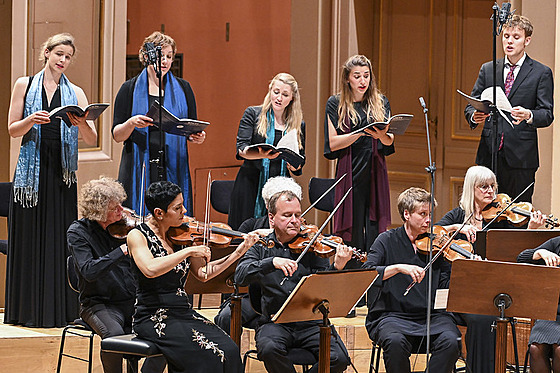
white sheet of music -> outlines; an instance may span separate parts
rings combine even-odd
[[[437,289],[434,304],[434,309],[446,309],[447,305],[449,290],[450,289]]]

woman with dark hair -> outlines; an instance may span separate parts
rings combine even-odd
[[[228,224],[235,230],[248,218],[260,218],[266,215],[266,207],[261,195],[262,188],[269,178],[277,176],[289,176],[289,171],[296,175],[301,175],[303,164],[298,169],[278,157],[278,153],[272,153],[261,148],[256,151],[247,148],[251,145],[263,143],[277,145],[281,138],[290,132],[295,131],[298,144],[299,153],[305,157],[305,125],[301,105],[298,83],[292,75],[285,73],[279,73],[270,82],[268,92],[261,106],[251,106],[246,109],[240,122],[237,137],[237,159],[245,160],[237,175],[232,193],[228,217]]]
[[[184,288],[188,272],[192,273],[198,280],[206,281],[216,276],[237,260],[259,239],[255,233],[247,234],[244,240],[231,255],[211,262],[210,248],[203,246],[177,247],[170,242],[166,235],[169,228],[180,226],[185,212],[181,188],[168,181],[153,183],[146,192],[146,206],[151,215],[147,222],[132,230],[127,237],[128,248],[133,260],[132,268],[137,286],[137,298],[133,323],[133,331],[143,339],[150,340],[156,344],[167,360],[169,372],[242,372],[239,349],[225,332],[193,310]]]
[[[12,200],[10,206],[8,243],[5,323],[20,324],[30,327],[62,327],[77,316],[77,297],[66,284],[66,230],[77,217],[77,195],[76,172],[78,165],[78,134],[89,146],[97,142],[97,134],[93,124],[80,117],[70,114],[64,120],[49,117],[49,112],[58,107],[72,104],[85,107],[88,103],[83,90],[70,82],[64,73],[73,60],[76,50],[73,36],[64,33],[51,36],[41,47],[40,54],[44,67],[36,76],[19,78],[16,82],[12,93],[8,117],[8,132],[13,138],[22,137],[20,152],[13,181]]]
[[[158,128],[153,126],[153,120],[145,115],[159,95],[159,81],[153,66],[147,63],[146,43],[153,43],[155,47],[161,47],[162,57],[161,65],[162,75],[163,106],[178,118],[197,119],[196,102],[190,83],[174,76],[170,70],[176,51],[175,41],[169,36],[156,31],[145,39],[139,52],[139,59],[145,67],[139,75],[125,82],[121,87],[115,100],[113,127],[113,138],[118,142],[124,142],[118,178],[125,188],[128,199],[122,204],[140,213],[142,168],[146,167],[147,184],[159,180],[157,166],[159,158],[160,136]],[[206,134],[202,131],[186,137],[164,133],[165,155],[165,166],[164,179],[179,184],[184,196],[188,215],[192,217],[192,190],[189,166],[187,140],[200,145],[204,142]]]
[[[335,234],[342,237],[347,244],[366,250],[369,248],[379,233],[385,231],[390,223],[390,200],[388,178],[385,156],[394,153],[393,134],[387,133],[388,125],[383,131],[372,127],[365,132],[350,133],[376,121],[384,121],[390,117],[390,104],[386,97],[378,90],[370,61],[364,55],[356,55],[349,58],[343,66],[341,77],[341,90],[339,94],[331,96],[327,102],[324,129],[325,137],[324,156],[329,159],[337,159],[336,178],[347,175],[335,188],[335,203],[339,201],[347,190],[352,186],[353,190],[335,215],[334,220]]]

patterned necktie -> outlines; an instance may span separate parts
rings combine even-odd
[[[505,92],[506,96],[509,96],[514,80],[515,76],[514,75],[514,71],[517,66],[518,65],[512,65],[511,64],[510,69],[506,77],[505,84]]]

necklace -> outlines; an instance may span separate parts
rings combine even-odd
[[[483,219],[482,216],[480,219],[473,215],[473,217],[475,220],[480,222],[484,220]]]

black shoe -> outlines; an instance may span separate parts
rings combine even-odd
[[[344,317],[348,318],[352,318],[356,317],[356,313],[355,309],[352,310]]]

